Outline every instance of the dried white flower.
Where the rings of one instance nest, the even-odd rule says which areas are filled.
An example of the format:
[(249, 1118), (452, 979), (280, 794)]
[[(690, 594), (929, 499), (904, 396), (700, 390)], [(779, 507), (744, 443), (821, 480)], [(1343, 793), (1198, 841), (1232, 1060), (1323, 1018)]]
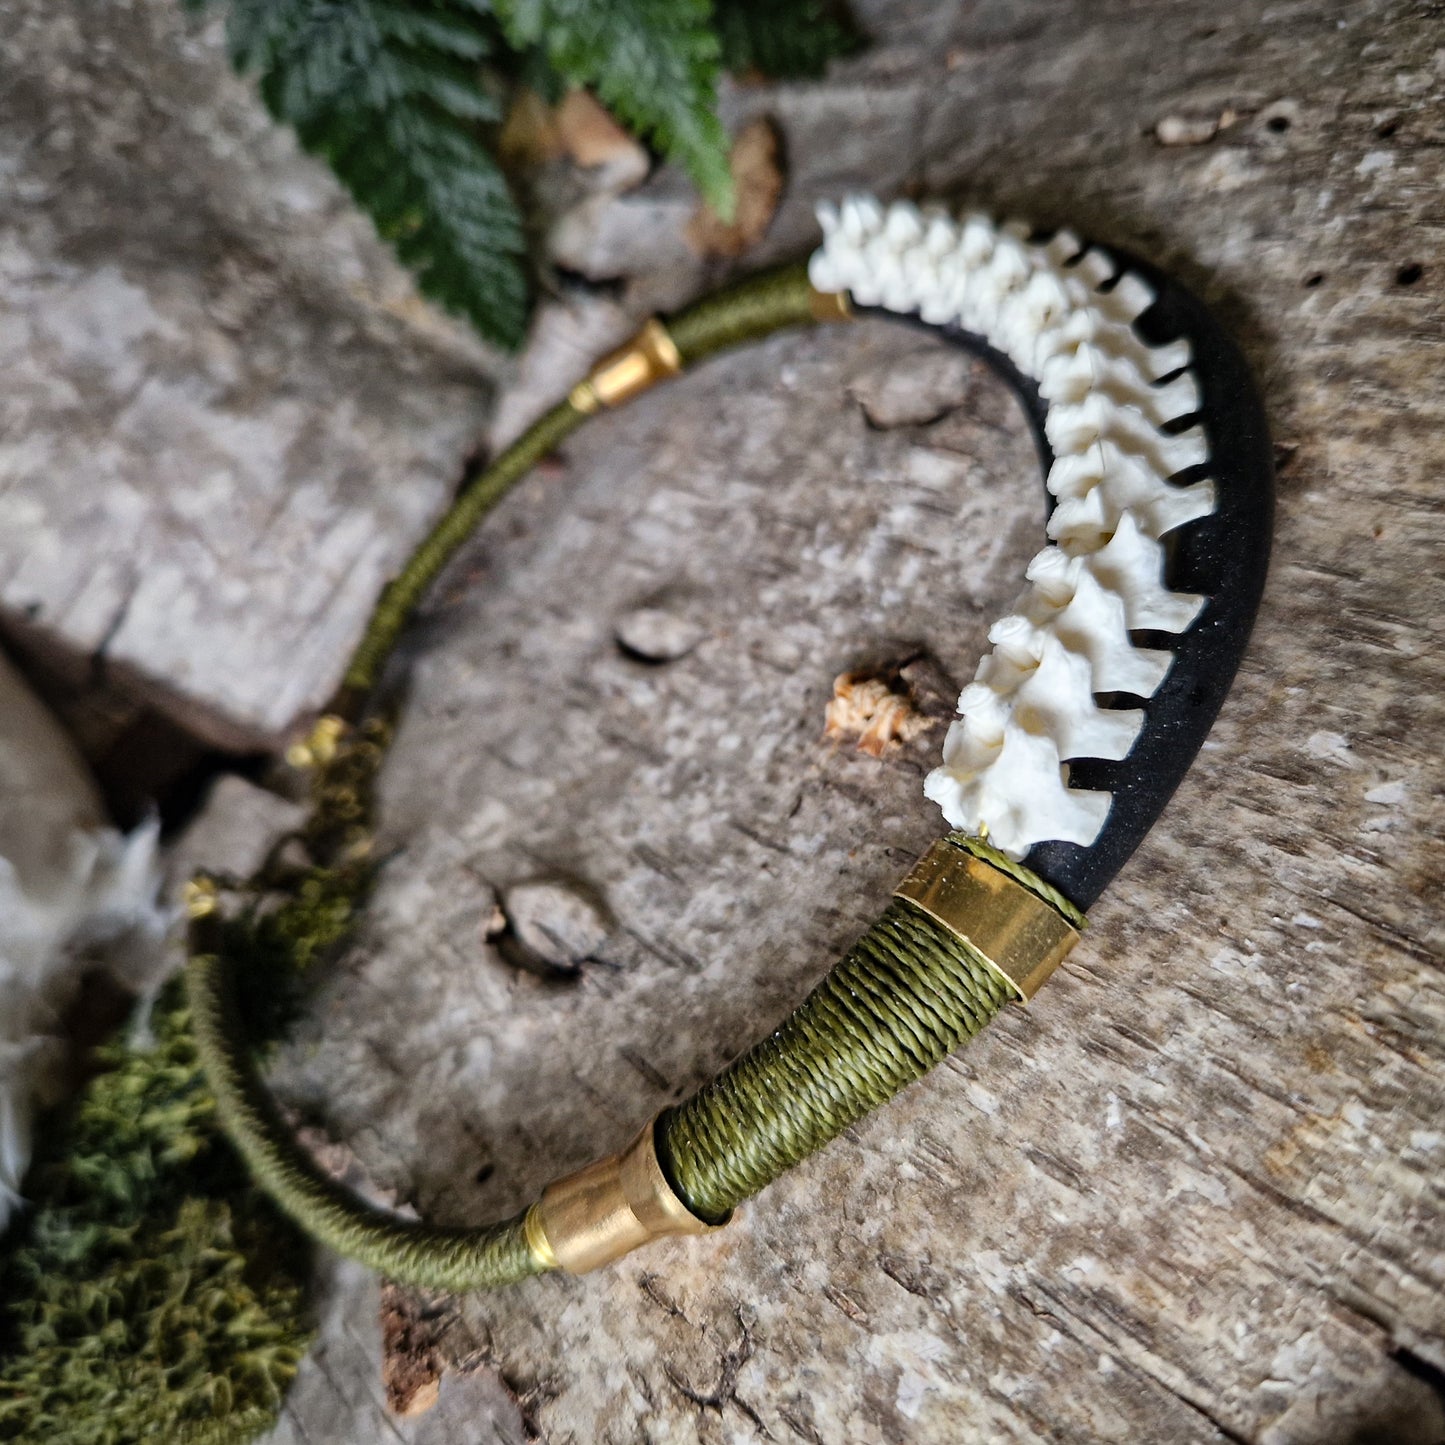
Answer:
[(30, 1157), (34, 1109), (52, 1100), (53, 1071), (63, 1051), (55, 1030), (85, 971), (100, 967), (126, 986), (140, 991), (155, 980), (161, 967), (168, 919), (158, 903), (157, 825), (150, 821), (125, 837), (105, 823), (102, 805), (83, 764), (59, 726), (4, 657), (0, 655), (0, 1232), (20, 1201), (20, 1185)]

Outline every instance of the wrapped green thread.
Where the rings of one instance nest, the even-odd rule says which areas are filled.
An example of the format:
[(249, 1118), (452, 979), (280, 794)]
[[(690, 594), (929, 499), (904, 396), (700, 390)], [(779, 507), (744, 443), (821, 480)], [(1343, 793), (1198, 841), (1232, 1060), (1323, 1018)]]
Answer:
[[(30, 1207), (0, 1245), (0, 1441), (40, 1445), (123, 1445), (146, 1440), (178, 1445), (240, 1445), (273, 1423), (312, 1333), (306, 1298), (310, 1243), (251, 1178), (222, 1131), (179, 979), (95, 1058), (98, 1071), (69, 1108), (50, 1120), (25, 1184)], [(372, 723), (316, 777), (312, 818), (292, 844), (307, 861), (269, 860), (252, 881), (235, 886), (247, 905), (224, 926), (224, 947), (248, 981), (243, 1035), (253, 1044), (275, 1033), (307, 970), (345, 937), (372, 879), (367, 854), (374, 777), (387, 731)]]
[[(317, 775), (312, 818), (297, 840), (308, 861), (289, 865), (280, 852), (237, 891), (243, 908), (197, 920), (183, 998), (173, 984), (156, 1008), (150, 1044), (114, 1047), (27, 1184), (37, 1206), (0, 1261), (0, 1440), (99, 1445), (152, 1439), (218, 1445), (249, 1439), (273, 1420), (309, 1336), (301, 1286), (305, 1252), (275, 1205), (313, 1237), (403, 1282), (458, 1291), (496, 1286), (539, 1272), (519, 1217), (477, 1230), (436, 1228), (375, 1210), (327, 1179), (296, 1143), (261, 1084), (252, 1052), (279, 1027), (298, 977), (346, 934), (368, 891), (372, 785), (390, 734), (374, 720), (352, 734)], [(675, 1188), (697, 1215), (715, 1221), (927, 1071), (985, 1025), (1011, 996), (1005, 980), (971, 945), (907, 902), (896, 900), (784, 1023), (689, 1100), (662, 1117), (656, 1135), (659, 1157)], [(467, 487), (384, 593), (346, 674), (337, 712), (356, 721), (418, 601), (486, 512), (532, 466), (576, 429), (584, 415), (568, 402), (548, 413)], [(795, 266), (753, 277), (674, 318), (668, 329), (685, 363), (815, 317), (805, 267)], [(1004, 870), (1077, 924), (1083, 920), (1060, 895), (977, 839), (953, 840)], [(241, 1156), (220, 1144), (219, 1125)]]
[[(673, 1186), (698, 1216), (713, 1223), (935, 1066), (988, 1023), (1014, 996), (1014, 989), (975, 947), (908, 901), (897, 898), (785, 1022), (658, 1123), (658, 1151)], [(1082, 913), (1029, 870), (978, 839), (955, 832), (949, 840), (1006, 873), (1081, 928)]]

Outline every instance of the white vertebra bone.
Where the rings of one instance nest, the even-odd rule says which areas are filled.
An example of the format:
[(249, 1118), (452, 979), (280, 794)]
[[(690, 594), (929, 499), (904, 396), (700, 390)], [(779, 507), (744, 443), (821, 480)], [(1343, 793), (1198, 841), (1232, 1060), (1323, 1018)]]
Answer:
[(887, 208), (865, 195), (818, 211), (825, 241), (809, 262), (810, 279), (820, 291), (849, 291), (854, 301), (975, 332), (1035, 381), (1048, 407), (1044, 430), (1056, 457), (1045, 484), (1057, 502), (1047, 529), (1053, 544), (1035, 556), (1014, 612), (990, 629), (992, 648), (959, 698), (959, 717), (945, 737), (943, 764), (924, 783), (952, 826), (978, 833), (1015, 858), (1044, 840), (1092, 844), (1108, 816), (1111, 794), (1068, 787), (1069, 758), (1123, 759), (1143, 726), (1143, 711), (1098, 706), (1099, 693), (1152, 696), (1170, 669), (1172, 653), (1135, 646), (1130, 630), (1182, 633), (1197, 619), (1206, 599), (1169, 590), (1165, 582), (1162, 536), (1214, 511), (1214, 483), (1175, 484), (1170, 477), (1209, 462), (1208, 442), (1202, 428), (1162, 429), (1200, 411), (1201, 397), (1187, 340), (1152, 346), (1133, 327), (1156, 298), (1150, 284), (1066, 231), (1032, 244), (1027, 228), (971, 214), (960, 221), (901, 202)]

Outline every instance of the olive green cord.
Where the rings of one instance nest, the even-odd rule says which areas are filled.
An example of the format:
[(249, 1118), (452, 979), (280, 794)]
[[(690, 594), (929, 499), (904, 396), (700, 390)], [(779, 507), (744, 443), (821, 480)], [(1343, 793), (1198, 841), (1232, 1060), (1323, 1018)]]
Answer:
[(360, 701), (373, 686), (415, 606), (430, 585), (489, 510), (513, 484), (570, 435), (584, 419), (584, 415), (565, 402), (553, 408), (466, 487), (413, 554), (400, 574), (385, 588), (375, 608), (366, 631), (351, 660), (343, 681), (343, 690)]
[[(460, 1292), (512, 1283), (540, 1270), (527, 1249), (521, 1217), (486, 1228), (430, 1226), (372, 1207), (322, 1173), (293, 1137), (261, 1081), (245, 1041), (227, 965), (217, 954), (195, 951), (187, 963), (186, 981), (194, 1036), (222, 1124), (261, 1187), (317, 1240), (389, 1277), (418, 1286)], [(199, 920), (195, 931), (204, 936), (208, 920)], [(215, 941), (202, 937), (193, 941), (202, 948)]]
[[(973, 946), (906, 901), (896, 900), (780, 1028), (659, 1122), (655, 1135), (659, 1159), (677, 1193), (698, 1216), (713, 1222), (922, 1075), (986, 1024), (1013, 995), (1008, 983)], [(457, 1291), (500, 1286), (541, 1270), (524, 1237), (523, 1216), (483, 1229), (443, 1229), (409, 1221), (368, 1206), (322, 1174), (292, 1137), (258, 1077), (235, 998), (222, 927), (198, 919), (186, 979), (196, 1044), (216, 1100), (218, 1116), (261, 1187), (315, 1238), (401, 1282)], [(554, 408), (467, 487), (384, 593), (344, 679), (344, 712), (357, 716), (418, 600), (489, 508), (538, 460), (572, 434), (587, 413), (568, 402)], [(666, 327), (685, 365), (784, 327), (815, 321), (815, 299), (804, 266), (792, 266), (748, 279), (674, 317)], [(1078, 911), (1022, 867), (980, 842), (955, 838), (1073, 919)]]
[(1013, 989), (974, 947), (908, 902), (897, 898), (789, 1018), (681, 1106), (665, 1114), (658, 1125), (658, 1154), (674, 1188), (698, 1216), (713, 1223), (928, 1071), (987, 1024), (1013, 996)]
[[(354, 712), (377, 680), (406, 623), (423, 594), (493, 505), (541, 459), (558, 447), (587, 417), (566, 401), (549, 411), (462, 490), (459, 496), (412, 555), (399, 575), (385, 589), (342, 680), (347, 712)], [(670, 320), (667, 327), (685, 366), (728, 347), (760, 338), (778, 329), (813, 321), (806, 266), (793, 265), (749, 279), (701, 301)]]
[(806, 264), (794, 264), (758, 274), (703, 300), (667, 321), (667, 332), (676, 345), (686, 367), (720, 351), (763, 338), (777, 330), (792, 326), (812, 324), (817, 318), (813, 310), (813, 291), (808, 281)]

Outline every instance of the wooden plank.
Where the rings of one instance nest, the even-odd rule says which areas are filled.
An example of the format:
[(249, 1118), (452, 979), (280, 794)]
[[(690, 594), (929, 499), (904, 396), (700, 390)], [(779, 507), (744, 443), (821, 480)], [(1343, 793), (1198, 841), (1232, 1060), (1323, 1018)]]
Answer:
[[(811, 199), (846, 180), (912, 186), (1080, 228), (1161, 259), (1204, 290), (1244, 341), (1266, 387), (1281, 458), (1277, 559), (1253, 649), (1219, 727), (1176, 802), (1096, 913), (1087, 939), (1032, 1009), (1010, 1013), (936, 1074), (770, 1190), (720, 1239), (673, 1244), (581, 1281), (551, 1278), (465, 1304), (465, 1318), (513, 1386), (537, 1390), (536, 1425), (546, 1440), (1140, 1440), (1294, 1442), (1439, 1439), (1445, 1357), (1440, 866), (1442, 325), (1440, 312), (1442, 76), (1431, 22), (1397, 5), (1137, 7), (1108, 4), (878, 8), (875, 51), (818, 86), (739, 94), (730, 104), (778, 117), (795, 171), (772, 249), (805, 244)], [(548, 1178), (612, 1146), (773, 1024), (858, 931), (939, 824), (917, 791), (938, 735), (881, 763), (820, 741), (833, 675), (921, 647), (961, 679), (1041, 532), (1033, 462), (1019, 414), (994, 381), (976, 376), (949, 415), (931, 424), (870, 428), (855, 396), (871, 374), (928, 390), (933, 362), (912, 334), (872, 326), (784, 340), (717, 363), (580, 437), (560, 474), (534, 479), (484, 534), (427, 629), (410, 710), (386, 784), (391, 863), (371, 926), (281, 1073), (285, 1088), (325, 1107), (374, 1170), (440, 1218), (478, 1221), (521, 1204)], [(571, 988), (510, 971), (479, 935), (498, 890), (532, 877), (580, 878), (612, 910), (614, 935)], [(618, 651), (617, 620), (641, 605), (672, 609), (706, 635), (684, 658), (649, 668)], [(1161, 146), (1157, 121), (1238, 113), (1207, 145)]]
[[(813, 200), (852, 184), (938, 195), (1075, 227), (1158, 259), (1204, 291), (1243, 341), (1265, 385), (1282, 460), (1276, 563), (1254, 645), (1220, 726), (1173, 806), (1095, 913), (1087, 939), (1041, 997), (756, 1201), (721, 1238), (668, 1246), (583, 1281), (551, 1278), (463, 1305), (450, 1353), (486, 1357), (477, 1427), (564, 1442), (779, 1440), (1433, 1442), (1445, 1432), (1442, 1213), (1441, 743), (1442, 181), (1445, 81), (1431, 12), (1399, 2), (1255, 5), (985, 3), (862, 7), (874, 48), (816, 85), (730, 91), (728, 118), (775, 117), (793, 175), (761, 260), (806, 248)], [(891, 398), (936, 386), (941, 355), (905, 329), (873, 324), (777, 341), (714, 365), (589, 430), (507, 502), (442, 589), (419, 638), (414, 694), (386, 783), (388, 863), (369, 928), (277, 1067), (280, 1089), (346, 1138), (378, 1181), (443, 1220), (489, 1219), (630, 1133), (772, 1025), (872, 916), (939, 822), (918, 791), (938, 730), (881, 762), (820, 738), (836, 674), (920, 655), (957, 684), (1041, 535), (1034, 462), (1019, 412), (996, 381), (975, 369), (944, 417), (913, 421)], [(321, 185), (158, 2), (94, 21), (32, 8), (4, 56), (42, 55), (0, 99), (24, 185), (6, 190), (6, 298), (8, 487), (5, 604), (155, 681), (158, 689), (249, 737), (270, 736), (327, 684), (378, 580), (439, 501), (483, 413), (482, 360), (401, 303), (359, 240), (360, 274), (321, 263), (357, 223), (336, 199), (287, 211), (284, 197)], [(587, 215), (638, 271), (552, 335), (556, 362), (521, 368), (537, 397), (566, 384), (578, 338), (708, 279), (679, 252), (676, 181), (668, 176)], [(512, 969), (482, 936), (497, 900), (516, 882), (576, 883), (604, 903), (612, 931), (570, 985)], [(396, 1438), (377, 1410), (341, 1410), (314, 1379), (282, 1429), (313, 1442)], [(701, 641), (660, 665), (627, 655), (616, 634), (641, 607), (676, 615)], [(322, 1345), (358, 1359), (351, 1305), (331, 1312)], [(83, 64), (100, 39), (142, 87)], [(64, 125), (34, 126), (54, 69)], [(585, 215), (565, 227), (570, 259), (587, 271)], [(132, 195), (103, 242), (85, 227)], [(126, 562), (141, 581), (116, 622)], [(229, 296), (240, 323), (206, 319)]]
[(81, 10), (20, 0), (0, 28), (0, 618), (23, 625), (30, 647), (87, 660), (213, 740), (234, 748), (272, 744), (298, 714), (325, 702), (381, 584), (447, 500), (488, 413), (487, 355), (477, 342), (426, 306), (324, 167), (304, 157), (229, 69), (215, 22), (201, 30), (168, 0)]

